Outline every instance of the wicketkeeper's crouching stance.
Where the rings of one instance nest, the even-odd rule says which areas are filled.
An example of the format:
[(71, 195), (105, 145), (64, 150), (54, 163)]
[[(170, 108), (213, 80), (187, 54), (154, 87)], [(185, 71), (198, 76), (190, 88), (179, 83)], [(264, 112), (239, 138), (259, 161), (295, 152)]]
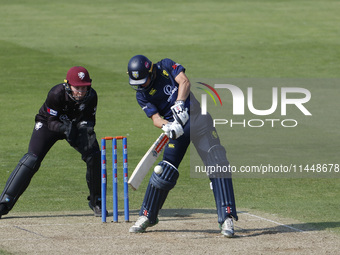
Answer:
[[(163, 160), (158, 164), (157, 171), (154, 171), (150, 179), (137, 221), (130, 229), (130, 232), (137, 233), (143, 232), (148, 228), (158, 223), (158, 214), (163, 205), (170, 190), (174, 187), (179, 176), (178, 167), (191, 141), (192, 141), (200, 156), (206, 166), (229, 166), (225, 149), (221, 145), (210, 115), (202, 115), (199, 103), (190, 91), (190, 82), (185, 74), (185, 68), (179, 64), (169, 59), (164, 59), (155, 64), (143, 55), (137, 55), (130, 59), (128, 65), (129, 83), (136, 91), (136, 97), (139, 104), (156, 127), (162, 128), (164, 132), (168, 134), (170, 141), (164, 151)], [(226, 176), (209, 176), (211, 181), (217, 209), (218, 219), (222, 235), (231, 238), (234, 234), (233, 219), (238, 220), (231, 176), (228, 172)]]
[(86, 178), (90, 194), (88, 198), (90, 207), (96, 216), (101, 216), (101, 175), (100, 150), (94, 130), (97, 104), (97, 95), (95, 90), (91, 86), (91, 80), (88, 72), (85, 68), (78, 66), (70, 68), (67, 73), (66, 80), (62, 83), (55, 86), (50, 90), (44, 103), (35, 118), (35, 125), (29, 145), (28, 152), (22, 157), (14, 170), (9, 177), (0, 198), (0, 218), (11, 210), (19, 198), (28, 186), (33, 176), (38, 170), (43, 159), (52, 146), (59, 140), (66, 139), (70, 145), (76, 149), (81, 155), (83, 160), (87, 166)]

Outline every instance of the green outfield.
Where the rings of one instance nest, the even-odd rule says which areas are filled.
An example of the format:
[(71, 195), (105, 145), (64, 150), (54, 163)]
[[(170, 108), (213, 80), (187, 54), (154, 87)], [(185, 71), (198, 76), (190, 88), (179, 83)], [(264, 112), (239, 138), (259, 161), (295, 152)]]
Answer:
[[(26, 152), (34, 124), (34, 118), (51, 87), (63, 81), (69, 68), (75, 65), (82, 65), (88, 69), (99, 97), (96, 132), (98, 137), (123, 135), (128, 137), (129, 167), (130, 173), (160, 132), (145, 115), (136, 102), (133, 91), (128, 84), (127, 67), (128, 60), (135, 54), (144, 54), (154, 61), (167, 57), (185, 66), (187, 76), (194, 81), (226, 81), (233, 79), (303, 79), (302, 85), (296, 84), (311, 91), (312, 97), (308, 108), (313, 115), (307, 119), (297, 113), (284, 118), (301, 120), (301, 125), (295, 128), (228, 128), (221, 138), (227, 149), (230, 162), (240, 165), (258, 165), (264, 163), (283, 164), (340, 164), (339, 82), (340, 52), (339, 27), (340, 2), (331, 0), (324, 1), (310, 0), (202, 1), (106, 1), (102, 0), (96, 1), (45, 1), (41, 0), (21, 1), (0, 1), (0, 78), (1, 88), (0, 99), (1, 133), (0, 152), (0, 190), (2, 191), (7, 179), (19, 160)], [(234, 180), (235, 197), (238, 208), (267, 212), (295, 219), (305, 223), (310, 227), (340, 233), (340, 182), (339, 173), (330, 178), (238, 178)], [(27, 190), (14, 207), (14, 212), (43, 211), (82, 210), (88, 209), (86, 198), (88, 194), (85, 179), (85, 164), (81, 160), (80, 155), (65, 142), (61, 141), (54, 146), (46, 157)], [(207, 179), (190, 178), (190, 161), (188, 152), (180, 167), (180, 179), (164, 205), (165, 208), (215, 208), (214, 199)], [(139, 209), (147, 183), (145, 179), (138, 192), (130, 190), (130, 207), (135, 210)], [(312, 79), (333, 80), (325, 86), (317, 82), (304, 83)], [(119, 201), (123, 205), (123, 189)], [(261, 100), (261, 95), (257, 93), (256, 98)]]

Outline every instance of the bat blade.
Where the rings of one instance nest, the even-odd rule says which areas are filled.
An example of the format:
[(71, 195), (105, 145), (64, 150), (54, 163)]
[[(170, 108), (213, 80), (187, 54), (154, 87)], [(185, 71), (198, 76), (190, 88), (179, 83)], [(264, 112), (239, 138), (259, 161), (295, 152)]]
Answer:
[(167, 144), (169, 140), (169, 139), (166, 134), (162, 133), (153, 144), (146, 153), (140, 161), (134, 170), (128, 181), (128, 184), (135, 190), (137, 190), (140, 185), (150, 169), (157, 159), (159, 155), (160, 155)]

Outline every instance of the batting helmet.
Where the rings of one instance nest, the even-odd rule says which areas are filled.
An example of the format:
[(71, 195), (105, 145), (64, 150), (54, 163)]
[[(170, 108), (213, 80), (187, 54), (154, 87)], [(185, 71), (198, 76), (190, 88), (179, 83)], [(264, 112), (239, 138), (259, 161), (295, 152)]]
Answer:
[(139, 90), (143, 90), (147, 88), (140, 86), (145, 84), (150, 76), (152, 80), (152, 77), (153, 63), (146, 57), (143, 55), (137, 55), (133, 57), (129, 61), (128, 65), (129, 83), (134, 89)]

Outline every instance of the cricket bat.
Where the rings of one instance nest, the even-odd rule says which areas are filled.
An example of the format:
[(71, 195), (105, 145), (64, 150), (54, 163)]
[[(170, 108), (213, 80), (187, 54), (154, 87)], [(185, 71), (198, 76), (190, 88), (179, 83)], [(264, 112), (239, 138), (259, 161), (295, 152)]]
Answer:
[(146, 153), (140, 161), (134, 170), (128, 181), (128, 184), (135, 190), (137, 190), (140, 185), (150, 169), (167, 144), (169, 140), (168, 136), (164, 133), (162, 133), (153, 144)]

